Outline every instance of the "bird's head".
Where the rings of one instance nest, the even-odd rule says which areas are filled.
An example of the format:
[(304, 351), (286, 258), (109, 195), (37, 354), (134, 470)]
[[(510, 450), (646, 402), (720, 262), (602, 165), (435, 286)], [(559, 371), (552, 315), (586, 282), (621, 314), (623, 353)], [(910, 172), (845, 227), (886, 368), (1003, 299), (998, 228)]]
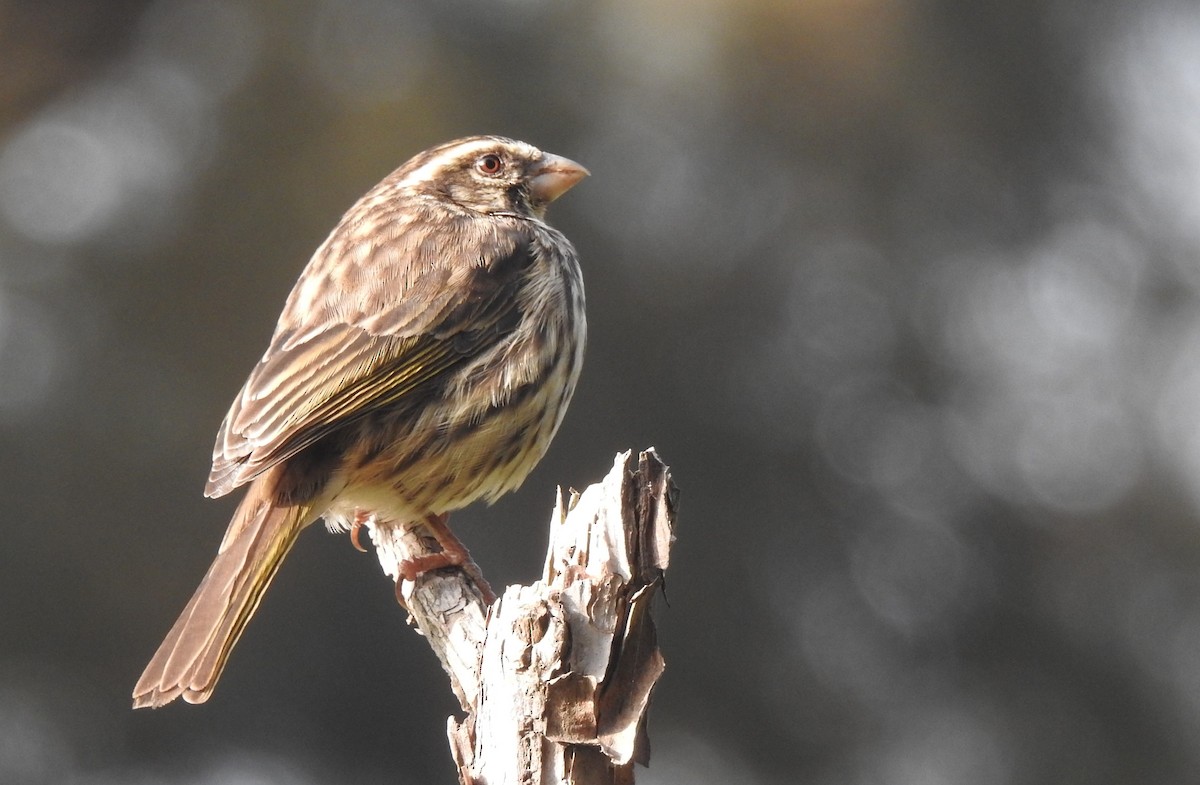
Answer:
[(590, 173), (583, 166), (563, 157), (544, 152), (526, 143), (496, 136), (478, 136), (458, 140), (436, 147), (412, 159), (397, 172), (399, 187), (449, 201), (462, 208), (485, 214), (509, 214), (525, 217), (542, 218), (548, 205)]

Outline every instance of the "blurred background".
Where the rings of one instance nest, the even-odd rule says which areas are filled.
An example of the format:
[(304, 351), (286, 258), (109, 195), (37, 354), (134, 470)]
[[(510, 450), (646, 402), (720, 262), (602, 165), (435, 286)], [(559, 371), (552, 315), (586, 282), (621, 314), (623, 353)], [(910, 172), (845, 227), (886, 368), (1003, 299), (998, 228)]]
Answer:
[(213, 436), (230, 401), (264, 347), (296, 274), (350, 203), (409, 156), (439, 141), (480, 132), (510, 135), (583, 162), (594, 174), (550, 211), (584, 258), (591, 333), (583, 380), (557, 441), (519, 494), (456, 514), (455, 526), (496, 586), (536, 578), (556, 483), (581, 488), (603, 476), (617, 450), (657, 446), (683, 491), (678, 546), (658, 619), (668, 667), (650, 715), (654, 757), (640, 783), (812, 783), (819, 785), (1193, 783), (1200, 768), (1200, 5), (1182, 0), (800, 0), (398, 1), (380, 0), (0, 0), (0, 646), (0, 782), (95, 784), (450, 783), (445, 717), (456, 709), (436, 660), (405, 623), (375, 560), (315, 527), (299, 540), (209, 704), (132, 713), (131, 686), (206, 569), (236, 500), (202, 498)]

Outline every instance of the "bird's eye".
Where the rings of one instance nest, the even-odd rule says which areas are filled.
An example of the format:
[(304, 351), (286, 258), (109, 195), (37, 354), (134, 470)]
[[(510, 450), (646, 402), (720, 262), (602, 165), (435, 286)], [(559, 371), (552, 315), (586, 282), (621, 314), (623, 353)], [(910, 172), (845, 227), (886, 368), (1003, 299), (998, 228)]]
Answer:
[(497, 154), (486, 154), (478, 160), (476, 166), (479, 171), (486, 175), (493, 176), (499, 174), (503, 167), (502, 159)]

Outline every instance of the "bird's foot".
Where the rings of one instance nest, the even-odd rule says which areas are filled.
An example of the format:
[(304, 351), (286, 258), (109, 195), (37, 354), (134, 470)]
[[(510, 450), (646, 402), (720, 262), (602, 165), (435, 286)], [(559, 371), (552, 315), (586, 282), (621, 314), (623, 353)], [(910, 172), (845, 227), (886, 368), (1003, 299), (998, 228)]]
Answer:
[(435, 515), (431, 514), (425, 520), (426, 526), (441, 548), (439, 552), (422, 555), (401, 561), (397, 569), (402, 580), (397, 583), (397, 599), (404, 605), (400, 589), (403, 580), (413, 581), (422, 574), (446, 567), (458, 567), (468, 574), (476, 584), (486, 605), (491, 605), (496, 597), (477, 564), (473, 561), (468, 551), (461, 541), (451, 532), (446, 523), (448, 514)]

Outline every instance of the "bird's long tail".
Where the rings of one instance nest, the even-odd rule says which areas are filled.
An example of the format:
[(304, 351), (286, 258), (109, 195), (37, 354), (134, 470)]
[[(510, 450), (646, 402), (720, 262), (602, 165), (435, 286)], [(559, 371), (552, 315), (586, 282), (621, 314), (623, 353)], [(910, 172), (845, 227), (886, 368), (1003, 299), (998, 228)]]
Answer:
[(209, 698), (221, 674), (229, 655), (301, 529), (310, 521), (311, 505), (280, 507), (271, 503), (271, 482), (268, 474), (254, 482), (233, 517), (217, 555), (193, 596), (145, 669), (133, 692), (133, 708), (162, 706), (180, 696), (189, 703), (201, 703)]

